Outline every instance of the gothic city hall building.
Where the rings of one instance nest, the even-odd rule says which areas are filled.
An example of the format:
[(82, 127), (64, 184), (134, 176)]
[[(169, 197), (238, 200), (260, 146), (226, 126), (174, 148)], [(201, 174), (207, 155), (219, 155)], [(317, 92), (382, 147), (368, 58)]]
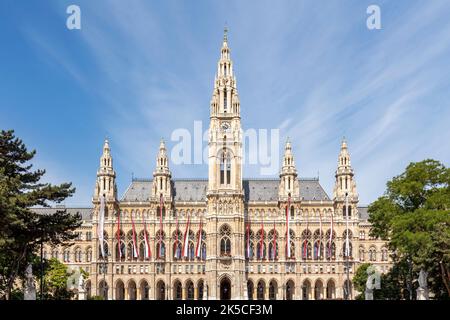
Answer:
[[(334, 189), (331, 197), (322, 187), (318, 178), (301, 178), (298, 174), (291, 143), (286, 142), (278, 179), (242, 179), (242, 135), (239, 97), (227, 37), (225, 33), (218, 63), (210, 107), (210, 119), (208, 149), (208, 179), (177, 179), (172, 176), (166, 147), (164, 141), (155, 147), (156, 160), (152, 177), (148, 179), (133, 179), (121, 198), (117, 193), (113, 156), (108, 140), (104, 142), (90, 208), (65, 208), (70, 212), (81, 214), (83, 221), (74, 244), (69, 246), (45, 247), (43, 257), (59, 259), (70, 267), (83, 269), (90, 274), (84, 284), (87, 296), (101, 296), (105, 299), (118, 300), (178, 299), (182, 300), (233, 299), (254, 300), (277, 299), (294, 300), (353, 299), (357, 293), (353, 287), (352, 279), (358, 266), (366, 261), (376, 265), (381, 272), (387, 271), (390, 265), (387, 246), (381, 240), (370, 238), (367, 208), (358, 206), (359, 199), (347, 141), (343, 140), (338, 153)], [(44, 213), (54, 209), (37, 209)]]

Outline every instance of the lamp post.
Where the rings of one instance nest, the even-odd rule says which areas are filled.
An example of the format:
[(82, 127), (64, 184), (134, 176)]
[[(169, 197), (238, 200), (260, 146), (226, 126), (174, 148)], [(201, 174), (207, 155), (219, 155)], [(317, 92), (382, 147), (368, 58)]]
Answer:
[(42, 227), (41, 228), (41, 234), (40, 253), (40, 299), (42, 302), (43, 298), (43, 291), (44, 287), (43, 282), (44, 266), (43, 257), (43, 239), (44, 233)]

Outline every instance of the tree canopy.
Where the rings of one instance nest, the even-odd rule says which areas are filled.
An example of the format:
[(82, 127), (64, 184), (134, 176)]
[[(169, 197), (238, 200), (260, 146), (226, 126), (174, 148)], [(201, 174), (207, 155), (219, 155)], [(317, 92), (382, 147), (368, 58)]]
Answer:
[(384, 195), (369, 206), (369, 220), (372, 224), (371, 231), (371, 236), (378, 237), (388, 242), (394, 262), (397, 266), (397, 270), (401, 273), (400, 278), (405, 278), (407, 288), (410, 292), (410, 296), (414, 295), (413, 290), (418, 272), (423, 269), (429, 272), (429, 287), (436, 298), (449, 298), (450, 294), (450, 170), (437, 160), (428, 159), (423, 161), (409, 164), (404, 172), (387, 183), (387, 189)]
[(81, 225), (81, 217), (77, 215), (71, 215), (65, 210), (56, 210), (51, 214), (38, 214), (31, 209), (36, 206), (50, 207), (53, 203), (60, 203), (75, 192), (70, 182), (56, 185), (40, 182), (46, 170), (33, 170), (33, 166), (30, 162), (36, 154), (36, 150), (28, 151), (23, 141), (15, 136), (13, 130), (1, 131), (0, 133), (0, 298), (9, 299), (16, 279), (21, 278), (27, 265), (32, 262), (40, 243), (48, 243), (55, 245), (62, 243), (69, 243), (77, 236), (73, 231)]

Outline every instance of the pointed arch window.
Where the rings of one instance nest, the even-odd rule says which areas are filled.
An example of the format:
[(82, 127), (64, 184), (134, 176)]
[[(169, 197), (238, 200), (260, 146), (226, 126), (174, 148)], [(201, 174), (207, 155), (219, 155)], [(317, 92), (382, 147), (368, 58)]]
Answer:
[(229, 185), (231, 182), (231, 157), (229, 153), (224, 150), (222, 153), (220, 163), (220, 184), (225, 185)]
[(227, 91), (228, 90), (224, 89), (224, 109), (225, 113), (227, 109)]

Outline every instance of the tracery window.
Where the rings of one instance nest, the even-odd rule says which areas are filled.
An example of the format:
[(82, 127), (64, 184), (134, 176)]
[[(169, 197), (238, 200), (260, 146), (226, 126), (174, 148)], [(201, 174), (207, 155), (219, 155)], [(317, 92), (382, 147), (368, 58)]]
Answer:
[(221, 256), (230, 256), (231, 254), (231, 242), (230, 238), (231, 234), (231, 230), (229, 226), (225, 224), (226, 225), (222, 225), (219, 231), (220, 237), (221, 238), (220, 243), (220, 252)]

